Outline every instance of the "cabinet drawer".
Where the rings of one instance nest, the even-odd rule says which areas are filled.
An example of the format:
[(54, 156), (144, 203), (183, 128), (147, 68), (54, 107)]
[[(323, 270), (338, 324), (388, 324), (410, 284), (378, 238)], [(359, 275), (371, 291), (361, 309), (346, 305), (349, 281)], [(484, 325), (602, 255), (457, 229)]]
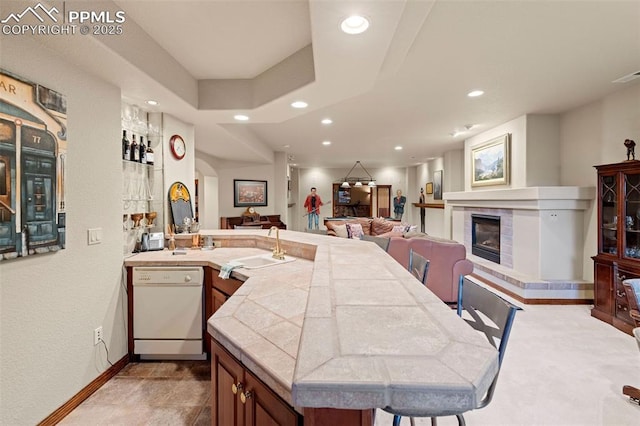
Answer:
[(617, 300), (615, 305), (616, 313), (616, 317), (621, 320), (630, 324), (633, 325), (635, 324), (629, 314), (629, 310), (628, 305), (626, 301), (623, 303)]
[(629, 305), (625, 289), (623, 283), (624, 279), (639, 278), (637, 274), (624, 269), (620, 269), (615, 281), (614, 300), (615, 317), (634, 326), (635, 323), (629, 314)]
[(616, 282), (615, 291), (615, 295), (616, 303), (621, 303), (625, 305), (629, 304), (628, 303), (628, 302), (625, 290), (623, 285), (619, 278)]
[(243, 282), (235, 279), (223, 279), (216, 275), (213, 275), (213, 288), (214, 288), (229, 296), (233, 295), (241, 285), (242, 286)]

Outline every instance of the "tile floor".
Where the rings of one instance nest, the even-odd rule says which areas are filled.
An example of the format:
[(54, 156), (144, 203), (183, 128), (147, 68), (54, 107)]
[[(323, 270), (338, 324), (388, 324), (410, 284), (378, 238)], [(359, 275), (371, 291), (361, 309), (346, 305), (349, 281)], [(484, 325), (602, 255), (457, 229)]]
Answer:
[[(631, 426), (640, 424), (640, 406), (629, 402), (621, 393), (622, 386), (627, 383), (640, 388), (640, 354), (635, 339), (588, 315), (591, 306), (552, 306), (526, 305), (517, 314), (494, 399), (488, 407), (465, 414), (468, 426), (489, 425), (582, 425)], [(171, 362), (130, 364), (63, 420), (62, 425), (87, 425), (98, 424), (121, 425), (210, 425), (210, 372), (208, 362)], [(379, 410), (377, 414), (376, 426), (391, 425), (391, 416)], [(455, 418), (438, 419), (439, 426), (456, 425)], [(416, 425), (429, 425), (428, 419), (416, 419)], [(409, 419), (403, 419), (402, 425), (409, 425)]]
[(145, 362), (129, 364), (113, 378), (91, 396), (58, 424), (62, 425), (189, 425), (198, 426), (211, 425), (211, 410), (210, 361), (163, 361), (161, 362)]

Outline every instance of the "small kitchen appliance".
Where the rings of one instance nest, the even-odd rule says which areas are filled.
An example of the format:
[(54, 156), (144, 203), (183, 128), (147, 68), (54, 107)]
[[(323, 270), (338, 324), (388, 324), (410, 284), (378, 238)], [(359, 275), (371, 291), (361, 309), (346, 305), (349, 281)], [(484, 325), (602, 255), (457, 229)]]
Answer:
[(164, 249), (164, 233), (162, 232), (155, 232), (153, 233), (148, 233), (149, 237), (148, 248), (149, 251), (162, 250)]

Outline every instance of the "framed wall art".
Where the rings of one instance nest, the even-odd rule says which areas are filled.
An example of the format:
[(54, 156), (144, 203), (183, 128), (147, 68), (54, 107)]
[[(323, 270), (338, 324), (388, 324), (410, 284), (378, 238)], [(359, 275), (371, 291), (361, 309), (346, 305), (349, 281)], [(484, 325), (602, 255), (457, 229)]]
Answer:
[(472, 186), (504, 185), (509, 183), (509, 148), (510, 134), (505, 134), (476, 146), (471, 148), (471, 166)]
[(0, 259), (13, 259), (65, 249), (66, 221), (66, 167), (68, 143), (67, 136), (67, 103), (65, 95), (6, 71), (0, 69), (0, 150)]
[(261, 180), (246, 180), (234, 179), (234, 207), (265, 206), (267, 206), (267, 181)]
[(433, 189), (433, 196), (434, 200), (442, 200), (442, 186), (443, 172), (442, 170), (438, 170), (434, 172)]
[(433, 194), (433, 182), (427, 182), (426, 185), (426, 194)]

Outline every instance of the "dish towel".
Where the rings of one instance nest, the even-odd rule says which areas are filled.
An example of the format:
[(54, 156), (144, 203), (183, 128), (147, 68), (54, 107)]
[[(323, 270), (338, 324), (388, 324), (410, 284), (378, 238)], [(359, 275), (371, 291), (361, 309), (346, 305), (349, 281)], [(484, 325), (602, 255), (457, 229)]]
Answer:
[(232, 271), (237, 268), (242, 267), (242, 263), (228, 263), (223, 265), (220, 271), (219, 276), (219, 277), (223, 279), (227, 279), (229, 278)]

